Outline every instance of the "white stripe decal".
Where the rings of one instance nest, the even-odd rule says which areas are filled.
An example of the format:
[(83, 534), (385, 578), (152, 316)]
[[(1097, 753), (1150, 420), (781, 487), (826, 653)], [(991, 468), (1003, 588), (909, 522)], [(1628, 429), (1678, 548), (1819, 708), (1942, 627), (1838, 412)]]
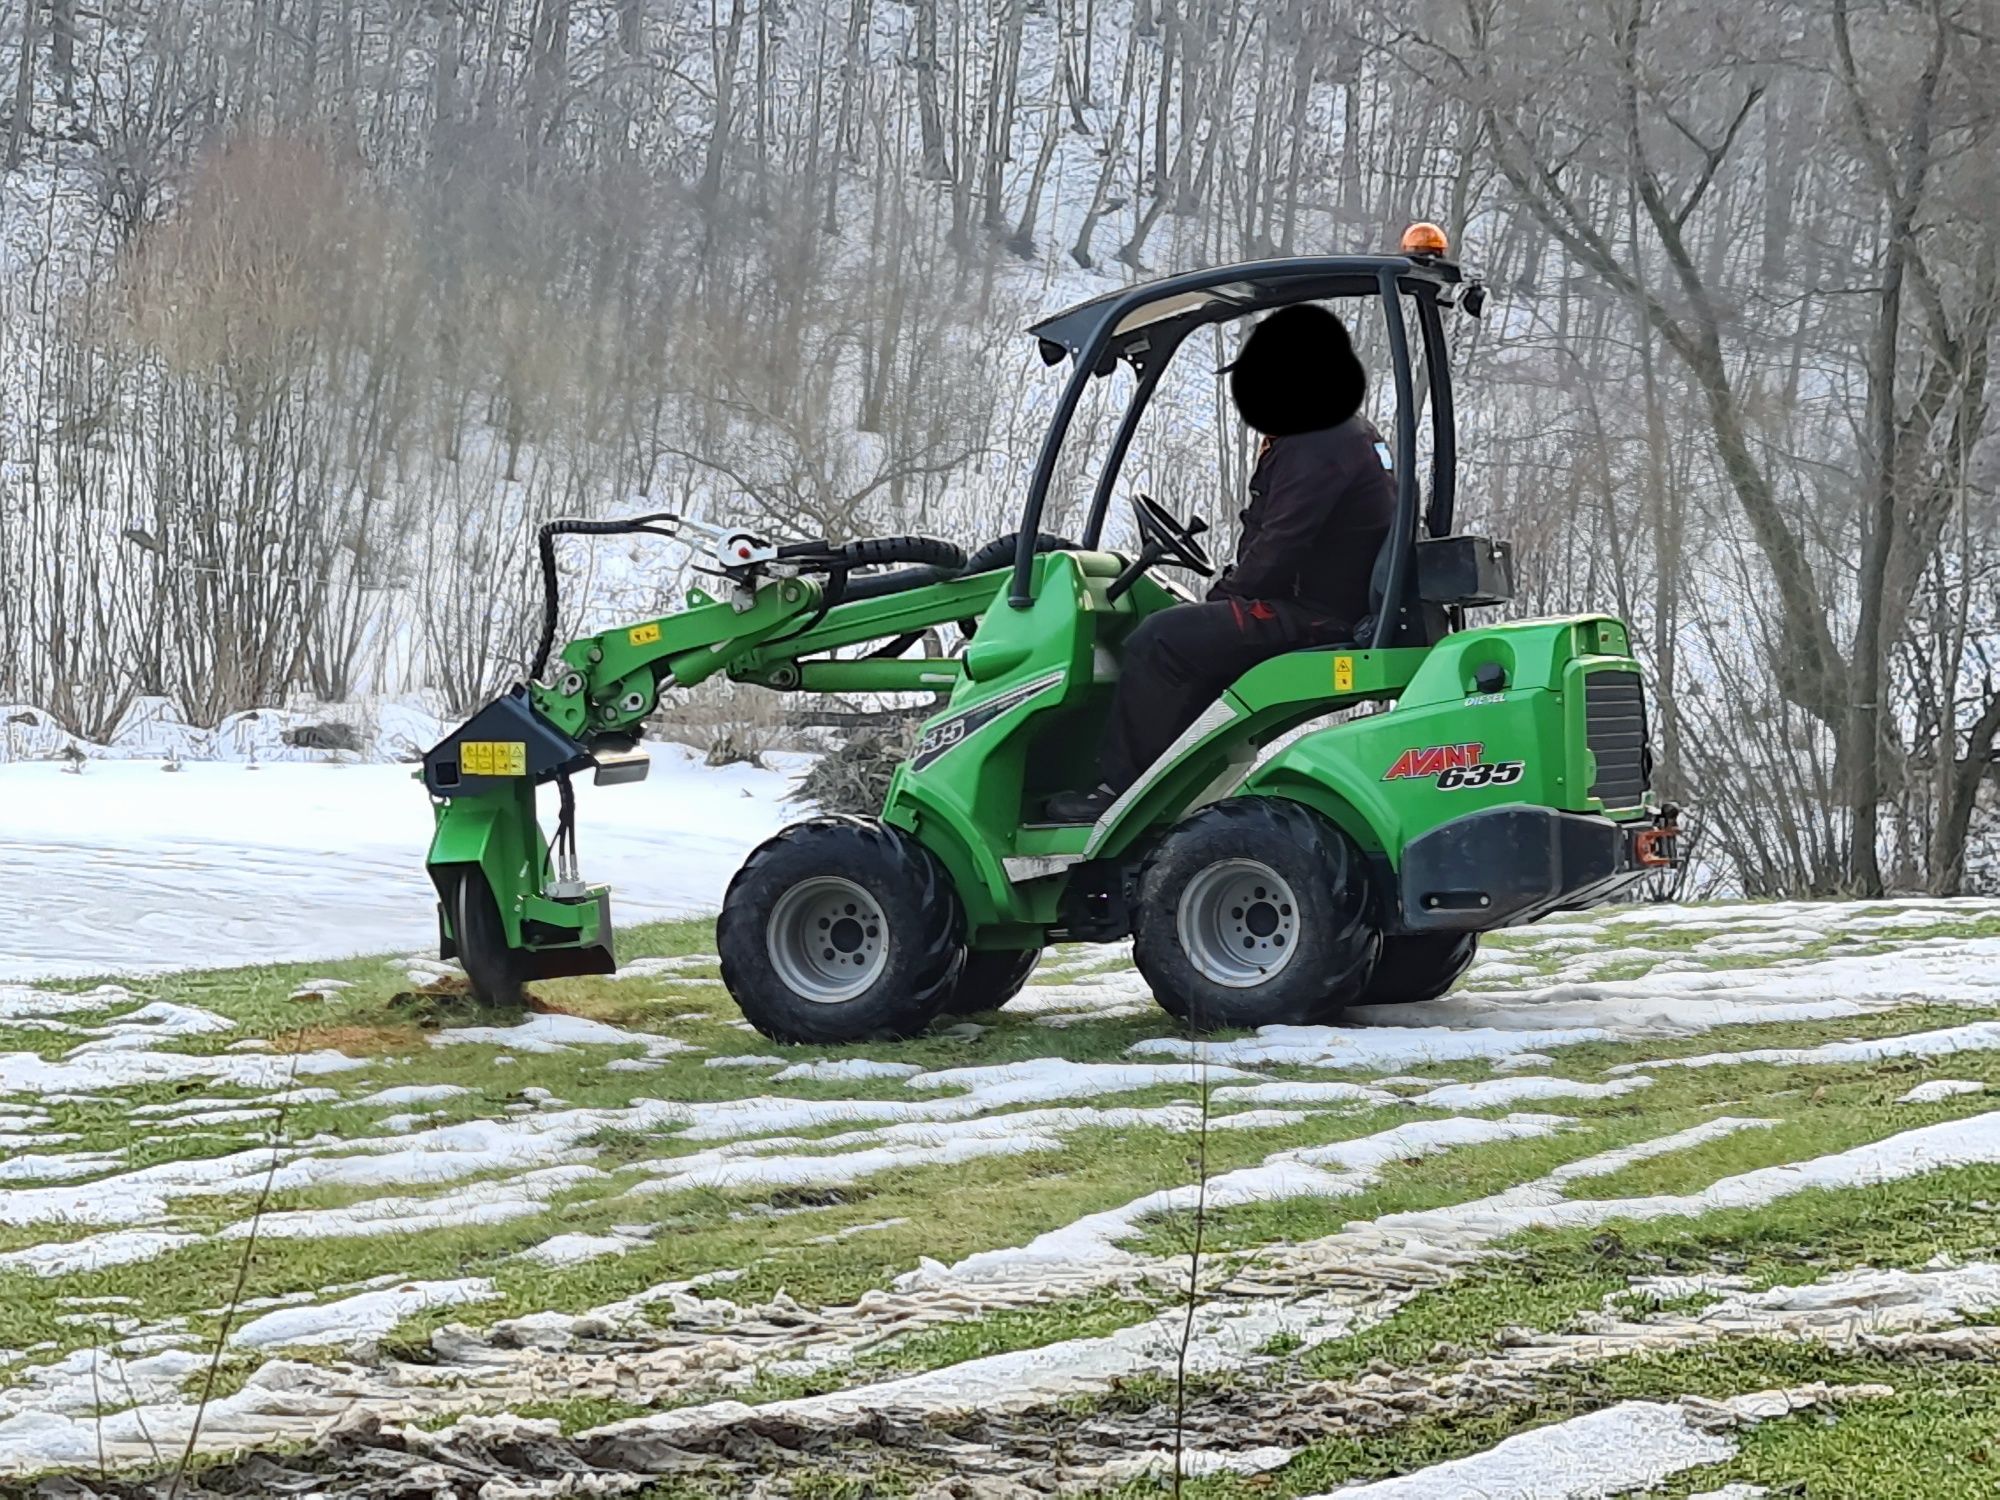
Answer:
[(1206, 737), (1240, 717), (1237, 710), (1225, 696), (1206, 708), (1105, 812), (1094, 826), (1084, 852), (1087, 857), (1094, 856), (1124, 812), (1170, 769), (1187, 750)]

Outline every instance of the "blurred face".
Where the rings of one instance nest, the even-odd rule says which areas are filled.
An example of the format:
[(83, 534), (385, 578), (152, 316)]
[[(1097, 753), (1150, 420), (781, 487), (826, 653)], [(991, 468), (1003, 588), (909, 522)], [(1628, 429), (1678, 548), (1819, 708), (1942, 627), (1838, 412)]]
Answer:
[(1303, 304), (1276, 310), (1253, 328), (1229, 370), (1231, 395), (1245, 424), (1270, 438), (1335, 427), (1359, 411), (1367, 383), (1343, 324), (1324, 308)]

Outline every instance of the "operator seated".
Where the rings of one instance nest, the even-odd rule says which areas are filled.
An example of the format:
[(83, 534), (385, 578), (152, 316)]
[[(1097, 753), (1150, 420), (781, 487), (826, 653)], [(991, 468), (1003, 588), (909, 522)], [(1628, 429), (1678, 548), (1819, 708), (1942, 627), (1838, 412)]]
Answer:
[(1295, 649), (1349, 641), (1368, 610), (1371, 570), (1394, 517), (1395, 493), (1386, 443), (1359, 410), (1367, 382), (1342, 321), (1323, 307), (1303, 303), (1277, 310), (1256, 325), (1227, 370), (1240, 419), (1265, 437), (1250, 483), (1234, 563), (1211, 588), (1205, 603), (1175, 606), (1149, 615), (1126, 641), (1096, 788), (1048, 798), (1045, 815), (1059, 823), (1094, 823), (1237, 677), (1260, 662)]

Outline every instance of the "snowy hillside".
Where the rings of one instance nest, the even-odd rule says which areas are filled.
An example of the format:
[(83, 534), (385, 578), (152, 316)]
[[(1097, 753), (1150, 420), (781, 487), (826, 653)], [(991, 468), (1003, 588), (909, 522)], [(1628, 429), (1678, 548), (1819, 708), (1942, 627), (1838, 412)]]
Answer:
[[(1060, 305), (1143, 276), (1265, 256), (1384, 248), (1412, 217), (1440, 220), (1493, 291), (1486, 323), (1455, 328), (1465, 523), (1519, 543), (1521, 612), (1616, 610), (1655, 680), (1662, 777), (1669, 795), (1711, 803), (1710, 838), (1750, 891), (1956, 889), (1992, 878), (2000, 442), (1983, 371), (2000, 338), (1989, 172), (1997, 133), (1978, 0), (1847, 13), (1766, 1), (1719, 22), (1710, 0), (1659, 0), (1632, 34), (1609, 13), (1509, 2), (1475, 28), (1457, 4), (1341, 7), (1239, 1), (569, 0), (473, 7), (311, 0), (33, 0), (0, 13), (0, 60), (13, 84), (0, 153), (0, 698), (40, 706), (78, 736), (106, 738), (134, 701), (166, 697), (204, 727), (257, 704), (427, 689), (461, 711), (516, 674), (536, 615), (529, 538), (545, 516), (670, 508), (795, 536), (937, 531), (976, 545), (1011, 525), (1057, 386), (1019, 329)], [(1134, 445), (1124, 485), (1230, 526), (1249, 456), (1202, 339), (1172, 369)], [(686, 557), (677, 547), (564, 548), (571, 625), (653, 612), (672, 600)], [(1126, 380), (1098, 382), (1056, 474), (1050, 525), (1076, 519)], [(1909, 102), (1925, 128), (1878, 140)], [(1911, 296), (1854, 295), (1908, 277)]]

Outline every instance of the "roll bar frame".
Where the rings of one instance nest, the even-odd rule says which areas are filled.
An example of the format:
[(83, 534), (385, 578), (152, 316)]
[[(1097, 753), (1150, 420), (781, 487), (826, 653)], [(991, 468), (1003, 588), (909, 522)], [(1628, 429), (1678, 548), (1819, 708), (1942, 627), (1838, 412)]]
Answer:
[[(1368, 648), (1391, 644), (1409, 584), (1419, 523), (1432, 538), (1451, 534), (1456, 496), (1456, 425), (1441, 311), (1463, 278), (1456, 265), (1440, 257), (1401, 255), (1301, 257), (1210, 268), (1115, 291), (1065, 310), (1031, 327), (1047, 364), (1070, 360), (1072, 368), (1037, 458), (1019, 528), (1008, 604), (1019, 609), (1033, 603), (1033, 562), (1048, 492), (1067, 434), (1090, 380), (1111, 374), (1122, 360), (1138, 375), (1093, 491), (1082, 547), (1099, 547), (1111, 497), (1137, 428), (1166, 368), (1185, 339), (1198, 328), (1298, 302), (1374, 297), (1383, 305), (1397, 406), (1395, 424), (1397, 497), (1384, 595)], [(1417, 398), (1405, 297), (1413, 301), (1423, 349), (1431, 415), (1432, 463), (1429, 504), (1422, 509), (1417, 467)]]

